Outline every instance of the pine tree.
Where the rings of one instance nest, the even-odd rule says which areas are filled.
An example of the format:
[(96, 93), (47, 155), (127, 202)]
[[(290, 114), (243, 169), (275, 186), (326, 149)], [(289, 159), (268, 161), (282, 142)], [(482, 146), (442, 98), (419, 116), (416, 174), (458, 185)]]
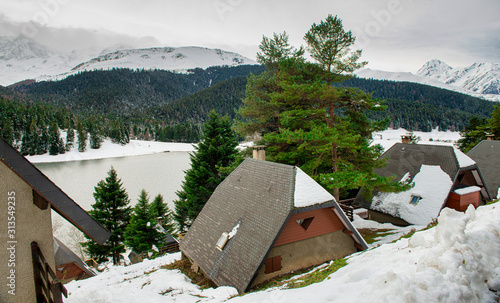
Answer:
[(96, 202), (92, 206), (92, 210), (89, 211), (89, 214), (109, 231), (111, 232), (111, 236), (105, 244), (101, 246), (89, 239), (90, 240), (82, 244), (88, 254), (99, 262), (106, 261), (109, 256), (111, 256), (115, 265), (119, 263), (119, 259), (120, 253), (124, 252), (124, 231), (130, 219), (130, 209), (128, 196), (121, 182), (117, 175), (116, 170), (112, 167), (108, 173), (108, 177), (104, 180), (99, 181), (95, 188), (94, 197)]
[[(382, 111), (386, 108), (370, 96), (357, 88), (341, 87), (333, 85), (349, 78), (348, 74), (366, 63), (358, 61), (362, 51), (349, 52), (349, 47), (354, 43), (355, 39), (350, 32), (345, 32), (339, 18), (330, 16), (318, 25), (314, 24), (305, 36), (309, 51), (317, 63), (307, 62), (303, 56), (293, 56), (286, 50), (291, 48), (282, 36), (278, 42), (276, 35), (272, 42), (263, 40), (259, 62), (268, 66), (267, 71), (260, 75), (251, 77), (248, 82), (244, 105), (238, 113), (247, 120), (236, 127), (244, 135), (253, 135), (255, 131), (262, 135), (261, 143), (267, 145), (269, 160), (298, 166), (328, 189), (336, 199), (349, 196), (351, 190), (363, 187), (376, 187), (380, 190), (397, 190), (401, 188), (392, 183), (389, 178), (380, 178), (372, 170), (384, 164), (376, 159), (381, 153), (381, 147), (370, 145), (372, 131), (385, 129), (388, 121), (371, 122), (366, 115), (366, 111)], [(271, 44), (284, 50), (269, 53), (267, 45)], [(285, 54), (280, 58), (275, 59), (275, 52)], [(268, 61), (277, 62), (269, 67)]]
[(83, 152), (86, 150), (87, 146), (87, 133), (81, 121), (78, 121), (77, 124), (76, 128), (77, 132), (77, 138), (78, 150), (79, 152)]
[(159, 194), (154, 198), (150, 208), (151, 210), (151, 216), (156, 222), (161, 221), (161, 226), (166, 232), (171, 233), (174, 231), (173, 216), (172, 212), (164, 201), (163, 196)]
[(178, 200), (174, 201), (175, 205), (175, 218), (178, 223), (178, 227), (181, 232), (190, 226), (212, 194), (215, 189), (226, 176), (220, 169), (227, 167), (233, 162), (236, 156), (238, 143), (236, 135), (232, 129), (228, 117), (221, 118), (215, 111), (210, 111), (208, 122), (203, 125), (203, 134), (201, 140), (195, 149), (194, 153), (190, 155), (191, 163), (191, 168), (186, 171), (185, 179), (182, 184), (182, 190), (177, 192)]
[(125, 243), (134, 251), (138, 253), (150, 250), (153, 244), (158, 244), (158, 239), (162, 237), (155, 228), (156, 220), (152, 215), (149, 203), (149, 198), (147, 192), (143, 189), (140, 194), (138, 201), (132, 212), (129, 223), (125, 230)]

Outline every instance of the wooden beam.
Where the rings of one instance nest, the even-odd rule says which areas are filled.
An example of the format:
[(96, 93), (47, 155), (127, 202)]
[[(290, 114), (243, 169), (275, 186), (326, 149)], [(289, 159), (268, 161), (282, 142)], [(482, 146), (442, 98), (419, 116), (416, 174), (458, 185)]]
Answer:
[(46, 200), (33, 189), (32, 191), (33, 193), (33, 202), (39, 209), (44, 210), (48, 208), (49, 204), (50, 203)]

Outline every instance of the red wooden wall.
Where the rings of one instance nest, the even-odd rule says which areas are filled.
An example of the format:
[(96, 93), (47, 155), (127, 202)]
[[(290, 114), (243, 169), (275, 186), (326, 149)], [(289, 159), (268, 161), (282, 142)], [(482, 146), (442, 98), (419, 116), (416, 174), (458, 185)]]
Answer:
[(459, 195), (453, 192), (451, 193), (450, 194), (447, 201), (446, 206), (447, 207), (454, 209), (458, 211), (465, 211), (470, 204), (473, 204), (476, 209), (479, 205), (481, 198), (480, 191), (463, 195)]
[[(333, 210), (333, 208), (325, 208), (296, 214), (292, 215), (282, 231), (274, 246), (278, 246), (314, 237), (325, 234), (344, 229), (344, 226)], [(314, 217), (311, 223), (306, 230), (297, 222), (297, 220), (310, 218)]]

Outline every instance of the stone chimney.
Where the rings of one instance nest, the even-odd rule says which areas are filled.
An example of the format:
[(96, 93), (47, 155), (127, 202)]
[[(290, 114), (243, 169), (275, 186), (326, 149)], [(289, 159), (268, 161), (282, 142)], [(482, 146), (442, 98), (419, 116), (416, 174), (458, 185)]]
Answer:
[(411, 136), (409, 135), (401, 135), (401, 142), (404, 143), (411, 143)]
[(260, 145), (256, 145), (258, 146), (253, 146), (253, 158), (256, 159), (265, 161), (265, 150), (266, 146)]

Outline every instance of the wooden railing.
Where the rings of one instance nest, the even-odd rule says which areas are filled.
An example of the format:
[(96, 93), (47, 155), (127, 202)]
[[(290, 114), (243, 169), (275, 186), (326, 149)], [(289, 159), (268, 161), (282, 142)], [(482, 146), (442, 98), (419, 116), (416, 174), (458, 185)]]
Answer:
[(36, 297), (36, 303), (62, 303), (62, 294), (67, 298), (67, 291), (61, 282), (57, 279), (56, 275), (46, 260), (36, 242), (32, 242), (31, 245), (34, 274)]
[(354, 206), (352, 205), (355, 199), (353, 198), (349, 199), (339, 201), (339, 205), (351, 222), (352, 220), (353, 222), (353, 216)]

